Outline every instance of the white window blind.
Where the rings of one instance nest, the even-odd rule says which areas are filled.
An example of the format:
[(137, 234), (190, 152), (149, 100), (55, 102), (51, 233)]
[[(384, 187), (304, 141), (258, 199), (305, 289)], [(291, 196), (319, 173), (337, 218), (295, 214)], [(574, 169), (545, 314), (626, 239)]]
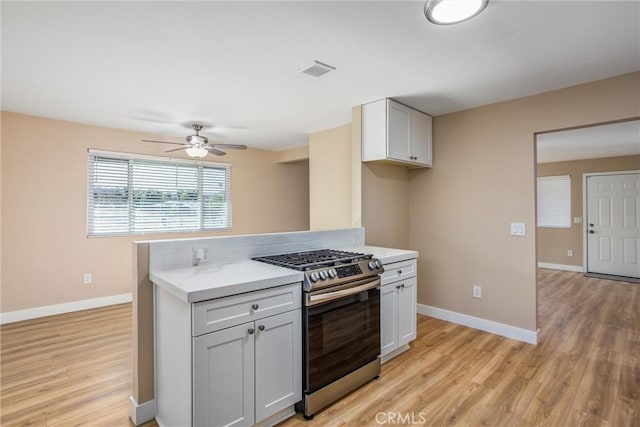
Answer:
[(537, 177), (537, 223), (538, 227), (569, 228), (571, 225), (571, 177), (568, 175), (560, 176)]
[(147, 156), (89, 150), (88, 157), (88, 219), (87, 232), (89, 237), (166, 232), (178, 232), (229, 229), (231, 225), (230, 165), (190, 160), (169, 159), (161, 157)]

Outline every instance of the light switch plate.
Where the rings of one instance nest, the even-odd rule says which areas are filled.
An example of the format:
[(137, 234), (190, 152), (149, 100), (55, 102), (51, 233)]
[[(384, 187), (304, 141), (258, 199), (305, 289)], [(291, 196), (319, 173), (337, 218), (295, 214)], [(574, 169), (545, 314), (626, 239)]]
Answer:
[(512, 222), (511, 225), (511, 235), (514, 236), (525, 236), (526, 234), (525, 223), (518, 223)]
[(581, 217), (574, 217), (574, 223), (577, 224), (581, 224), (583, 222), (583, 218)]

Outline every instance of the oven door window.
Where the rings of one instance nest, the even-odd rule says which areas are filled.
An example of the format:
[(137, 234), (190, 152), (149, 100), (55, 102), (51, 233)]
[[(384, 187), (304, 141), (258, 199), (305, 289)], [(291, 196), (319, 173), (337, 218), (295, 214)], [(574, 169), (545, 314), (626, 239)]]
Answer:
[(373, 289), (323, 304), (307, 308), (306, 377), (306, 392), (313, 392), (322, 387), (376, 359), (380, 352), (380, 289)]

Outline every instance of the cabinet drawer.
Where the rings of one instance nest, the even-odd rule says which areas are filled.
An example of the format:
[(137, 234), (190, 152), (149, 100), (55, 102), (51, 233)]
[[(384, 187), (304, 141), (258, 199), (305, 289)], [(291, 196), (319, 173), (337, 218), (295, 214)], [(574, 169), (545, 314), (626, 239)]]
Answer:
[(417, 263), (416, 259), (412, 259), (383, 265), (385, 271), (383, 273), (381, 277), (381, 284), (383, 285), (415, 276), (417, 275)]
[(201, 302), (193, 305), (193, 336), (197, 336), (266, 317), (296, 309), (301, 307), (301, 283), (283, 286)]

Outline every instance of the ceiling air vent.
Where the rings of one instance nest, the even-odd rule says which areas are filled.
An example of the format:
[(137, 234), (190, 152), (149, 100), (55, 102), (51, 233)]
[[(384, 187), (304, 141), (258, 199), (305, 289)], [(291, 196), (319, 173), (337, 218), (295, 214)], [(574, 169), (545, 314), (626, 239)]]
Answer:
[(306, 66), (299, 69), (299, 71), (305, 74), (315, 77), (319, 77), (331, 71), (336, 69), (336, 68), (327, 64), (317, 61), (313, 61), (312, 63)]

